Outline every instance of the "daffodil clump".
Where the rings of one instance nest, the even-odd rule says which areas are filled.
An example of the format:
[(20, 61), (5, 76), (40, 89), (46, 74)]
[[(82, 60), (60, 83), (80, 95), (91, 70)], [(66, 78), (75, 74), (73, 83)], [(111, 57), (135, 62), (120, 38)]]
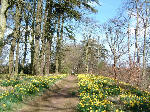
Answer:
[(6, 80), (1, 80), (0, 82), (0, 86), (5, 86), (6, 87), (10, 86), (14, 86), (19, 83), (21, 82), (18, 80), (12, 79), (8, 80), (4, 79)]
[(119, 85), (122, 86), (123, 90), (122, 94), (120, 94), (120, 99), (124, 105), (124, 108), (130, 110), (134, 112), (150, 112), (150, 92), (146, 91), (143, 91), (138, 88), (139, 87), (134, 87), (128, 84), (125, 84), (126, 86)]
[(7, 82), (1, 81), (0, 84), (1, 86), (5, 86), (6, 87), (11, 86), (12, 88), (12, 89), (4, 91), (4, 92), (0, 94), (0, 111), (4, 111), (12, 109), (11, 108), (13, 103), (19, 103), (19, 102), (24, 100), (27, 96), (35, 95), (41, 91), (43, 91), (43, 89), (46, 89), (58, 80), (63, 78), (67, 76), (64, 74), (65, 75), (60, 75), (54, 76), (56, 75), (50, 76), (25, 76), (21, 77), (19, 81), (14, 79), (8, 80), (4, 80)]
[(105, 112), (106, 110), (110, 110), (112, 102), (106, 99), (107, 95), (108, 94), (104, 94), (103, 86), (102, 82), (97, 79), (99, 78), (93, 75), (87, 75), (81, 74), (83, 75), (78, 75), (79, 83), (79, 89), (80, 87), (79, 91), (80, 95), (79, 93), (80, 103), (78, 105), (78, 110), (82, 112), (101, 112), (101, 111)]
[(121, 102), (122, 101), (124, 104), (125, 108), (131, 110), (135, 112), (150, 112), (150, 95), (146, 96), (139, 96), (132, 94), (124, 94), (120, 95)]
[(128, 84), (123, 82), (119, 82), (119, 81), (112, 78), (102, 76), (98, 76), (86, 74), (79, 74), (78, 77), (79, 83), (78, 81), (79, 87), (79, 96), (80, 102), (78, 105), (78, 110), (81, 112), (125, 112), (129, 111), (136, 112), (150, 112), (150, 93), (146, 91), (142, 91), (136, 87), (134, 87)]

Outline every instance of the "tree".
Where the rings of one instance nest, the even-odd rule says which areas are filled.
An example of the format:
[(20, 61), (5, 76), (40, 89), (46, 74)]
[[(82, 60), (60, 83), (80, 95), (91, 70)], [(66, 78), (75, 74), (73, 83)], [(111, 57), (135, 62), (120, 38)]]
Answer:
[(142, 84), (144, 85), (142, 85), (145, 89), (147, 86), (147, 81), (148, 83), (147, 79), (149, 80), (148, 76), (147, 78), (146, 76), (146, 43), (147, 37), (148, 23), (148, 9), (147, 0), (144, 1), (146, 2), (145, 6), (146, 4), (145, 8), (144, 13), (145, 11), (145, 17), (141, 19), (143, 19), (144, 26), (143, 24), (144, 30), (144, 40), (143, 45), (144, 43), (143, 48), (143, 65), (142, 78)]
[(8, 0), (1, 0), (0, 4), (1, 2), (0, 6), (1, 4), (0, 15), (0, 22), (1, 20), (0, 25), (0, 57), (1, 55), (3, 45), (3, 41), (4, 35), (6, 28), (6, 12), (9, 5), (8, 4)]
[(39, 43), (41, 36), (41, 30), (42, 16), (42, 0), (38, 0), (37, 5), (37, 10), (36, 21), (36, 25), (35, 40), (35, 48), (34, 59), (35, 57), (34, 64), (35, 74), (38, 75), (39, 75), (39, 66), (40, 68), (39, 63), (39, 52), (40, 48)]
[[(66, 38), (69, 39), (75, 40), (74, 36), (74, 32), (71, 25), (68, 23), (74, 21), (79, 22), (84, 15), (82, 15), (81, 10), (82, 9), (88, 10), (95, 13), (96, 9), (89, 5), (88, 2), (75, 0), (74, 1), (58, 0), (59, 1), (48, 0), (42, 1), (44, 0), (16, 0), (18, 1), (12, 0), (13, 1), (7, 0), (8, 6), (3, 13), (6, 17), (6, 12), (8, 12), (7, 17), (8, 23), (7, 27), (13, 30), (13, 32), (4, 39), (2, 39), (2, 40), (6, 46), (12, 46), (10, 47), (9, 60), (9, 73), (12, 74), (17, 74), (20, 72), (20, 68), (22, 68), (22, 72), (20, 73), (28, 73), (24, 70), (26, 69), (30, 69), (31, 74), (38, 75), (49, 74), (50, 70), (51, 62), (52, 59), (56, 61), (57, 63), (56, 69), (57, 73), (60, 72), (63, 65), (62, 64), (63, 57), (62, 53), (64, 52), (63, 49), (64, 43), (63, 43)], [(51, 49), (55, 46), (56, 44), (56, 49), (54, 49), (53, 54)], [(55, 41), (55, 36), (57, 37), (57, 41)], [(26, 67), (26, 66), (30, 65), (30, 68)], [(6, 21), (6, 18), (2, 20)], [(28, 62), (25, 60), (29, 60)], [(4, 2), (3, 4), (0, 5), (4, 5)], [(31, 32), (28, 31), (31, 30)], [(6, 28), (6, 23), (5, 26)], [(19, 67), (19, 72), (18, 70)]]
[[(19, 52), (19, 40), (20, 36), (19, 33), (20, 35), (19, 29), (20, 31), (20, 15), (21, 17), (20, 12), (21, 14), (20, 10), (21, 10), (19, 6), (19, 2), (17, 5), (16, 3), (16, 13), (14, 19), (15, 17), (14, 21), (15, 19), (15, 26), (13, 38), (11, 46), (11, 48), (9, 56), (9, 74), (12, 75), (13, 75), (15, 71), (15, 74), (18, 74), (18, 66), (19, 60), (18, 62)], [(13, 66), (14, 68), (14, 54), (16, 43), (17, 41), (16, 56), (15, 70), (14, 70)]]
[(62, 39), (63, 35), (63, 31), (64, 23), (65, 19), (69, 18), (71, 19), (80, 20), (82, 15), (81, 14), (77, 9), (76, 11), (76, 7), (77, 7), (81, 8), (79, 7), (84, 6), (84, 8), (89, 10), (95, 13), (96, 11), (95, 9), (83, 1), (64, 1), (66, 2), (59, 1), (58, 5), (57, 3), (54, 5), (58, 6), (56, 7), (57, 23), (57, 38), (56, 53), (56, 59), (55, 64), (56, 62), (56, 67), (55, 71), (57, 75), (58, 74), (61, 62), (61, 61), (60, 57), (62, 52), (61, 51), (62, 40), (63, 38)]
[(111, 55), (109, 55), (113, 58), (113, 62), (114, 76), (116, 80), (117, 76), (117, 63), (120, 58), (125, 54), (126, 54), (127, 50), (125, 49), (126, 47), (126, 45), (124, 41), (125, 41), (125, 35), (122, 29), (124, 24), (120, 21), (118, 20), (120, 19), (111, 19), (108, 24), (105, 24), (104, 26), (106, 37), (106, 42), (108, 43), (111, 53)]

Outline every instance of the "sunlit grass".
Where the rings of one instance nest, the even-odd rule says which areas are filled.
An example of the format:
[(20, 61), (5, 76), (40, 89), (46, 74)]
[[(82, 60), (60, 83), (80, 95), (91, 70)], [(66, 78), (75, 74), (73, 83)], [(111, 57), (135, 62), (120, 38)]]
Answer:
[(79, 81), (78, 83), (80, 88), (79, 90), (79, 94), (80, 102), (78, 105), (78, 110), (81, 112), (124, 112), (130, 111), (135, 112), (149, 112), (150, 110), (150, 93), (146, 91), (142, 91), (137, 88), (125, 83), (121, 82), (118, 83), (118, 81), (114, 79), (106, 77), (101, 76), (89, 75), (81, 74), (77, 76)]
[(43, 90), (48, 88), (58, 80), (62, 78), (66, 77), (65, 73), (64, 75), (60, 75), (54, 76), (56, 75), (46, 76), (31, 76), (27, 75), (23, 76), (16, 76), (18, 77), (17, 79), (15, 78), (8, 80), (4, 79), (6, 80), (1, 80), (0, 83), (1, 87), (13, 87), (9, 90), (6, 90), (1, 93), (0, 96), (0, 110), (1, 112), (4, 111), (11, 110), (12, 106), (14, 103), (18, 103), (22, 101), (28, 97), (29, 96), (35, 95), (41, 91), (43, 91)]

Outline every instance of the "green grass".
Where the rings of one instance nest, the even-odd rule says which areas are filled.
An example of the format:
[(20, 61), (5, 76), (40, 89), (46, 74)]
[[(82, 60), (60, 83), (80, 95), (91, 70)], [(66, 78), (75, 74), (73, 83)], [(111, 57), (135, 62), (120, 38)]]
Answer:
[(120, 82), (111, 78), (100, 76), (91, 75), (87, 75), (81, 74), (83, 75), (78, 75), (79, 83), (79, 88), (80, 86), (79, 93), (80, 102), (78, 105), (78, 111), (81, 112), (150, 112), (150, 93), (146, 91), (143, 91), (136, 87), (134, 87), (130, 85), (123, 82)]
[(10, 111), (12, 109), (13, 105), (21, 102), (28, 97), (31, 97), (36, 95), (41, 92), (45, 89), (47, 89), (58, 80), (65, 77), (66, 75), (49, 76), (31, 76), (25, 75), (27, 76), (17, 76), (17, 78), (15, 78), (8, 80), (1, 80), (0, 82), (1, 88), (6, 88), (11, 87), (11, 89), (7, 90), (3, 91), (5, 92), (0, 93), (0, 112), (6, 111)]

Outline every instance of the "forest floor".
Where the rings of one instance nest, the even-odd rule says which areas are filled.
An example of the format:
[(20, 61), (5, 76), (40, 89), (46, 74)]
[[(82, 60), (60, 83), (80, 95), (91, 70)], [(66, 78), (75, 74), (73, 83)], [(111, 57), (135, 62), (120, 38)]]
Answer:
[(57, 82), (49, 89), (42, 95), (38, 97), (34, 100), (23, 104), (23, 108), (17, 111), (18, 112), (74, 112), (76, 111), (76, 107), (79, 102), (78, 96), (77, 95), (78, 91), (77, 78), (76, 76), (68, 76), (68, 77), (61, 80)]

